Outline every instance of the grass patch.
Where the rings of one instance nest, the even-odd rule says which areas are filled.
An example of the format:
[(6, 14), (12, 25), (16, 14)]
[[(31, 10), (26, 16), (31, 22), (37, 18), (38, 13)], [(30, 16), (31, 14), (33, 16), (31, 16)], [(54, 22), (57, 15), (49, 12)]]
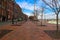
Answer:
[(45, 30), (44, 32), (46, 33), (51, 37), (55, 39), (60, 39), (60, 29), (58, 32), (55, 30)]
[(1, 38), (13, 30), (0, 30), (0, 38)]

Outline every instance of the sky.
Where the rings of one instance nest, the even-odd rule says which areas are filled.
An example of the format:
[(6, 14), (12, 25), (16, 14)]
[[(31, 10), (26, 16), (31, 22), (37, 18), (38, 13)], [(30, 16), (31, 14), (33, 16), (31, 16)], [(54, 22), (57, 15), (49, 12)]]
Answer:
[[(22, 8), (23, 13), (29, 16), (33, 15), (34, 9), (34, 0), (15, 0), (18, 5)], [(52, 13), (52, 10), (47, 6), (49, 9), (45, 9), (44, 14), (45, 15), (44, 18), (46, 19), (50, 19), (54, 18), (54, 20), (56, 15), (55, 15), (53, 11)], [(45, 4), (40, 0), (36, 0), (36, 9), (40, 9), (41, 6), (44, 6), (45, 8)], [(40, 15), (37, 17), (40, 18)], [(59, 15), (60, 15), (60, 14), (59, 13)]]

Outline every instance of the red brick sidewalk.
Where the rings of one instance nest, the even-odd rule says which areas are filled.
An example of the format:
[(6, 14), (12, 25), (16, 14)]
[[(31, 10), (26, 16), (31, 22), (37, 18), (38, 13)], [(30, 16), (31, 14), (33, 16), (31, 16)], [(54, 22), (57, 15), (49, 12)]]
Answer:
[(6, 25), (1, 27), (0, 30), (5, 29), (13, 30), (13, 31), (9, 33), (2, 38), (0, 40), (53, 40), (51, 37), (46, 34), (43, 30), (38, 27), (33, 23), (30, 21), (28, 21), (21, 26), (16, 26)]

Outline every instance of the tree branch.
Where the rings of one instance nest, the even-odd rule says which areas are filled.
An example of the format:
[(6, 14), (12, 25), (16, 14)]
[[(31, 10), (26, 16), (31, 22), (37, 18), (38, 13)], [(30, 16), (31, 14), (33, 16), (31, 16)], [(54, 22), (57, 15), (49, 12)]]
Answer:
[(47, 5), (55, 12), (55, 9), (53, 7), (54, 5), (51, 6), (51, 5), (44, 0), (41, 0)]

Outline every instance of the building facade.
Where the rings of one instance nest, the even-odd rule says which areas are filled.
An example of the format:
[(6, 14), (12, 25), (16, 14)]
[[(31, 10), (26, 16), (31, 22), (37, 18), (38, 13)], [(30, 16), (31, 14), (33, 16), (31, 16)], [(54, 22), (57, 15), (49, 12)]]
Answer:
[[(22, 16), (23, 16), (22, 11), (22, 10), (19, 5), (14, 1), (16, 0), (0, 0), (0, 21), (9, 21), (7, 20), (17, 19), (21, 17)], [(24, 18), (25, 17), (23, 17), (23, 18)]]

